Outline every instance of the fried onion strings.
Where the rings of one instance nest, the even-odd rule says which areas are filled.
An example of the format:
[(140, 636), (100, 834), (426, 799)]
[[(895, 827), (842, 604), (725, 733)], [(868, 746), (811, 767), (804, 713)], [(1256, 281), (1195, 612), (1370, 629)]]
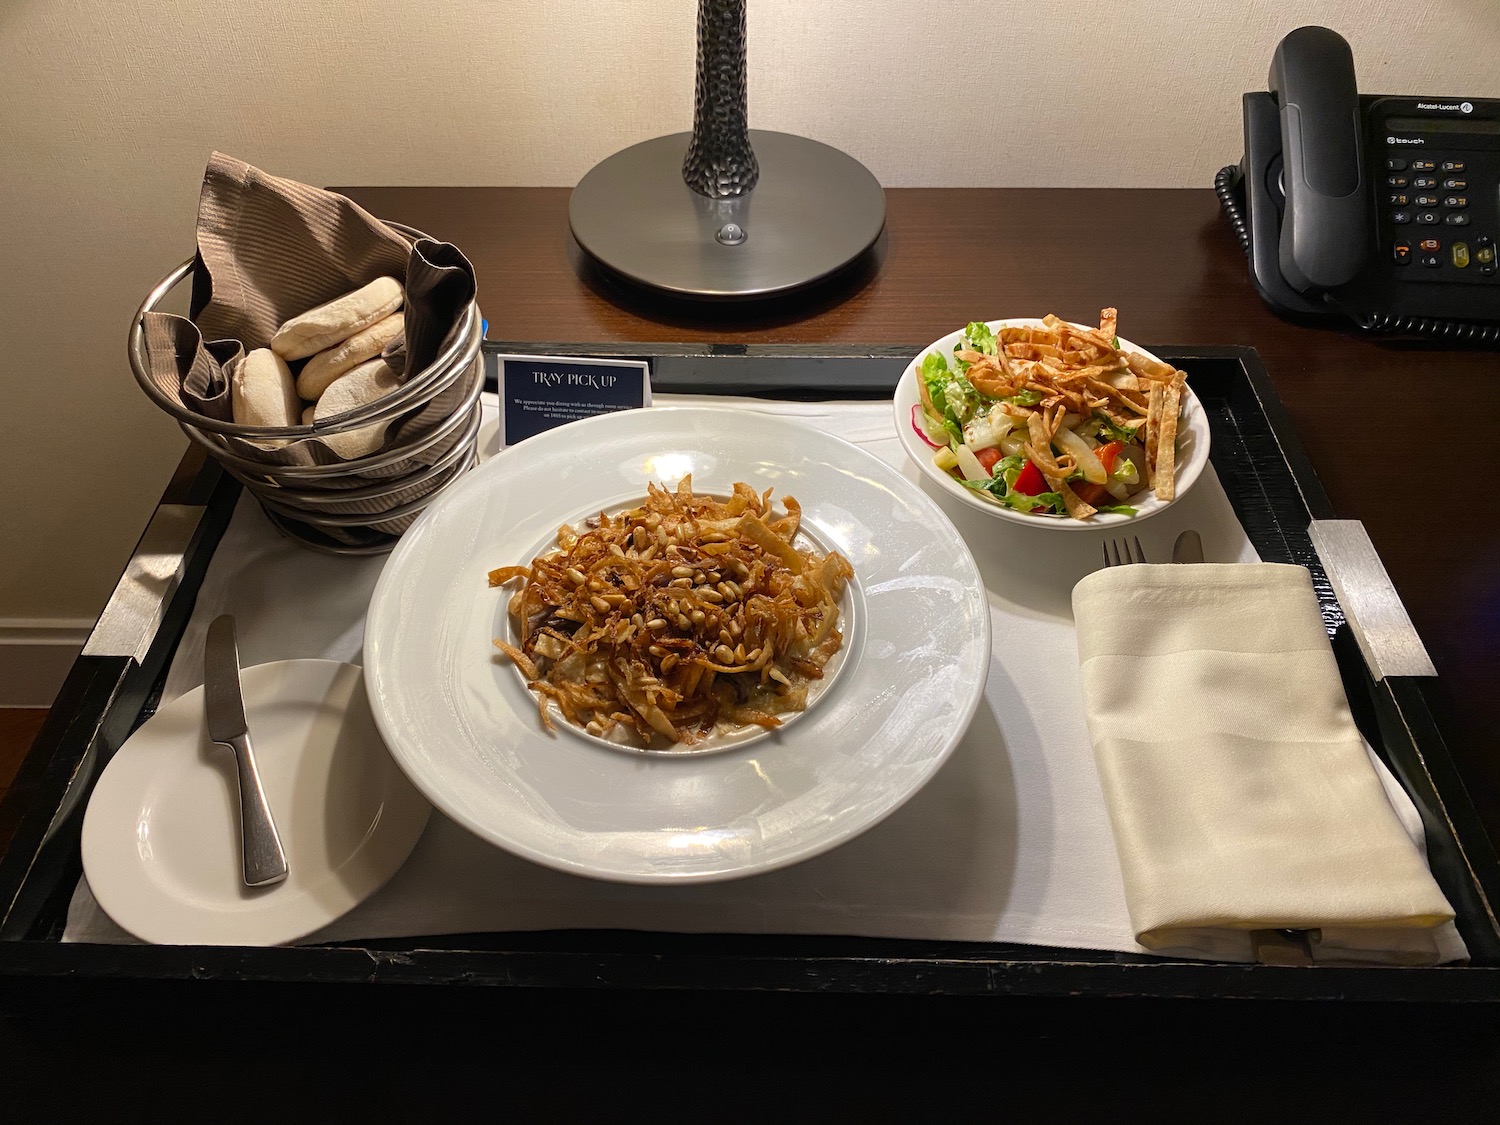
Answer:
[(557, 548), (523, 566), (505, 566), (489, 572), (490, 586), (522, 581), (508, 605), (521, 643), (496, 639), (496, 647), (519, 668), (537, 697), (543, 725), (552, 730), (549, 704), (590, 734), (636, 745), (691, 745), (714, 733), (752, 726), (772, 728), (807, 706), (808, 689), (842, 645), (838, 605), (853, 568), (837, 551), (822, 555), (796, 545), (802, 511), (794, 498), (785, 498), (782, 513), (772, 512), (769, 488), (763, 495), (741, 482), (726, 501), (694, 495), (689, 475), (672, 492), (651, 483), (644, 504), (614, 515), (602, 513), (579, 530), (565, 524), (558, 532)]

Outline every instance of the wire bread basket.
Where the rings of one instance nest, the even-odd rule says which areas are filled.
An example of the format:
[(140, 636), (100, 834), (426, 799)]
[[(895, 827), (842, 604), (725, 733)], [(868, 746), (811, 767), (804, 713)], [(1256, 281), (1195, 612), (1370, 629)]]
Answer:
[[(434, 362), (405, 378), (401, 386), (383, 397), (308, 426), (254, 427), (205, 416), (165, 391), (150, 375), (146, 346), (146, 317), (194, 272), (195, 259), (187, 259), (151, 290), (132, 319), (127, 354), (136, 380), (152, 402), (175, 419), (185, 434), (255, 496), (268, 517), (280, 531), (315, 549), (338, 554), (370, 555), (387, 552), (441, 489), (475, 463), (481, 416), (483, 322), (475, 300), (462, 307)], [(282, 464), (254, 459), (256, 448), (346, 432), (378, 424), (388, 427), (382, 447), (367, 456), (327, 463)], [(426, 236), (413, 229), (389, 222), (389, 226), (415, 240)]]

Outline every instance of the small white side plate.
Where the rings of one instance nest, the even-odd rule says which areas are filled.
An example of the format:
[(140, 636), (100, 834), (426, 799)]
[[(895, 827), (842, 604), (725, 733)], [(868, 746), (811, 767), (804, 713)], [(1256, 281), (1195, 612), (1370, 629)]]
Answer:
[(242, 885), (236, 782), (232, 752), (207, 740), (201, 686), (163, 707), (125, 742), (106, 768), (91, 797), (82, 832), (83, 867), (96, 900), (119, 925), (143, 940), (159, 944), (270, 945), (294, 941), (337, 919), (384, 884), (404, 863), (426, 825), (431, 808), (392, 760), (371, 718), (360, 667), (328, 660), (290, 660), (245, 668), (241, 677), (246, 715), (265, 790), (288, 856), (290, 875), (283, 884), (254, 889)]

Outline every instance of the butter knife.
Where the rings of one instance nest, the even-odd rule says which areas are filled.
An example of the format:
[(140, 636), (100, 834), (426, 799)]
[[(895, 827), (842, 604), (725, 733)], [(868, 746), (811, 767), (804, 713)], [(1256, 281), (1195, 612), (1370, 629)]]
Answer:
[(205, 705), (209, 739), (235, 751), (241, 814), (243, 881), (247, 886), (256, 887), (279, 883), (287, 878), (289, 866), (263, 790), (253, 753), (243, 707), (234, 617), (226, 614), (213, 621), (208, 631), (205, 649)]
[(1186, 530), (1179, 535), (1175, 542), (1172, 557), (1173, 563), (1202, 563), (1204, 559), (1201, 537), (1196, 530)]

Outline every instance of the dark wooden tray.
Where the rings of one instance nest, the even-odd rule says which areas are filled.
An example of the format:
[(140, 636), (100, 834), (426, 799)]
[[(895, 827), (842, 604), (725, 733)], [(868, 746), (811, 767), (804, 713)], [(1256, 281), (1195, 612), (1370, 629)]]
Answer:
[[(239, 486), (208, 465), (193, 482), (189, 505), (202, 505), (185, 543), (176, 586), (134, 651), (89, 651), (77, 661), (0, 814), (0, 830), (15, 829), (0, 869), (0, 978), (10, 1002), (52, 1004), (80, 990), (166, 993), (185, 981), (213, 981), (236, 992), (308, 993), (309, 986), (383, 982), (451, 993), (456, 988), (591, 991), (623, 996), (778, 992), (906, 995), (934, 993), (1064, 999), (1346, 1001), (1451, 1003), (1500, 1000), (1500, 867), (1429, 712), (1420, 680), (1370, 677), (1307, 534), (1309, 519), (1335, 516), (1253, 349), (1157, 347), (1154, 351), (1187, 370), (1211, 420), (1213, 463), (1240, 521), (1263, 559), (1307, 565), (1314, 577), (1356, 720), (1422, 812), (1434, 874), (1455, 908), (1473, 963), (1432, 968), (1280, 967), (1176, 961), (1134, 955), (988, 943), (761, 935), (686, 935), (597, 930), (459, 935), (323, 946), (266, 949), (62, 944), (68, 902), (80, 874), (79, 836), (86, 799), (101, 768), (129, 734), (153, 712), (164, 673), (187, 620), (203, 573), (233, 510)], [(797, 398), (885, 398), (916, 348), (820, 349), (808, 347), (485, 343), (487, 356), (508, 352), (648, 358), (656, 391)]]

